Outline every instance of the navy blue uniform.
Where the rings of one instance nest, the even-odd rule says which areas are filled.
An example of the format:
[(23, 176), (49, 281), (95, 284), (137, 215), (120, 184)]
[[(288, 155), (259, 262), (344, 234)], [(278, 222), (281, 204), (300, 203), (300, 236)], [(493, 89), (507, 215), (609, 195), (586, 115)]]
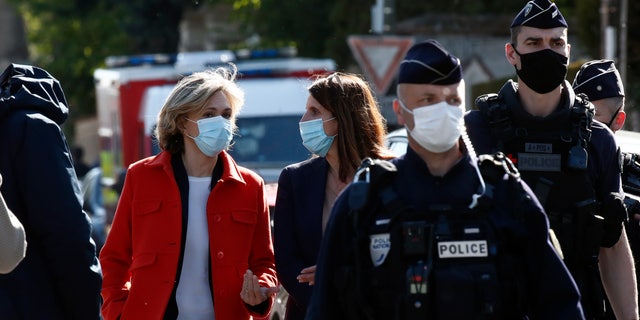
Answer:
[[(487, 116), (480, 111), (470, 111), (465, 117), (465, 122), (469, 136), (478, 153), (492, 153), (499, 150), (508, 155), (516, 165), (526, 183), (534, 190), (545, 209), (560, 241), (566, 264), (581, 289), (586, 315), (590, 317), (600, 314), (603, 295), (597, 270), (598, 266), (597, 253), (599, 247), (611, 247), (619, 240), (626, 212), (621, 203), (620, 157), (612, 132), (602, 123), (595, 121), (588, 127), (590, 138), (586, 142), (586, 147), (579, 149), (586, 151), (586, 171), (570, 168), (568, 164), (569, 152), (561, 150), (560, 136), (569, 141), (576, 138), (571, 136), (572, 127), (578, 126), (570, 111), (579, 102), (567, 81), (563, 87), (560, 104), (551, 114), (545, 117), (532, 116), (522, 108), (517, 90), (517, 84), (510, 79), (498, 93), (500, 104), (506, 106), (509, 116), (509, 125), (517, 137), (511, 139), (507, 136), (498, 137)], [(602, 227), (594, 228), (597, 232), (585, 232), (578, 227), (577, 219), (585, 216), (577, 207), (581, 200), (591, 197), (595, 200), (595, 209), (590, 209), (589, 213), (602, 217)], [(593, 242), (593, 249), (584, 249), (589, 241)], [(575, 230), (567, 231), (573, 223)], [(516, 144), (504, 141), (518, 141)], [(581, 232), (583, 240), (579, 240)]]
[[(620, 159), (613, 133), (602, 123), (594, 121), (591, 126), (591, 138), (588, 144), (588, 173), (597, 197), (601, 199), (608, 197), (611, 192), (622, 194), (620, 175)], [(528, 123), (534, 125), (553, 120), (554, 116), (574, 103), (574, 93), (567, 81), (564, 86), (561, 104), (553, 114), (543, 118), (531, 116), (524, 111), (520, 102), (517, 92), (517, 84), (510, 79), (500, 91), (499, 95), (503, 97), (515, 116)], [(497, 138), (492, 135), (490, 126), (478, 110), (467, 112), (465, 119), (468, 134), (477, 153), (481, 154), (502, 151), (508, 154), (508, 150), (498, 150), (497, 143)]]
[[(550, 244), (547, 221), (543, 210), (524, 183), (517, 182), (522, 184), (521, 194), (526, 199), (519, 209), (523, 221), (516, 221), (502, 204), (510, 202), (506, 187), (495, 187), (493, 198), (494, 209), (488, 217), (503, 234), (518, 233), (526, 240), (519, 243), (520, 263), (514, 265), (515, 269), (498, 271), (498, 279), (505, 279), (516, 273), (525, 294), (522, 313), (533, 319), (583, 319), (577, 288), (567, 270)], [(354, 246), (350, 246), (359, 231), (353, 231), (352, 212), (349, 207), (349, 197), (354, 188), (352, 183), (336, 201), (322, 245), (318, 262), (314, 292), (306, 320), (325, 319), (345, 319), (366, 318), (361, 315), (348, 314), (350, 307), (365, 302), (373, 319), (409, 319), (403, 313), (396, 297), (402, 296), (403, 292), (389, 292), (387, 296), (375, 301), (364, 301), (356, 294), (351, 296), (344, 292), (352, 291), (350, 277), (367, 276), (357, 271), (349, 273), (344, 270), (354, 270)], [(468, 207), (473, 195), (477, 193), (480, 184), (474, 160), (466, 155), (443, 177), (432, 176), (425, 163), (410, 147), (405, 156), (392, 160), (398, 171), (391, 185), (402, 203), (418, 212), (424, 212), (441, 203), (457, 207)], [(379, 281), (399, 284), (395, 289), (401, 288), (405, 280), (405, 272), (389, 272), (385, 279), (361, 279), (373, 289)], [(392, 264), (402, 246), (391, 237), (389, 254), (380, 267)], [(433, 310), (440, 316), (432, 318), (447, 318), (457, 313), (454, 307), (444, 310)], [(440, 299), (447, 291), (447, 287), (433, 288), (436, 299)], [(374, 193), (369, 199), (373, 207), (380, 206), (379, 200)], [(459, 291), (452, 294), (463, 296), (468, 293)], [(378, 216), (380, 210), (372, 210), (371, 214)], [(461, 303), (460, 308), (470, 307)], [(481, 300), (486, 297), (475, 297)]]

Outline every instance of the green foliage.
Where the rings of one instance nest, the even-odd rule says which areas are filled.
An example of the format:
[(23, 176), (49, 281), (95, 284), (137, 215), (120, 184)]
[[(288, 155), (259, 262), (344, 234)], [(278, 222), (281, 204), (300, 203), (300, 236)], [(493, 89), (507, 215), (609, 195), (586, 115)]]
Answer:
[[(330, 13), (329, 18), (329, 24), (334, 27), (329, 31), (329, 36), (325, 38), (323, 45), (325, 49), (320, 51), (324, 55), (332, 58), (336, 61), (338, 68), (344, 70), (348, 65), (353, 65), (355, 61), (348, 45), (347, 40), (348, 36), (353, 35), (365, 35), (371, 33), (371, 18), (369, 13), (369, 9), (372, 1), (362, 0), (352, 0), (350, 1), (337, 1)], [(367, 14), (361, 14), (364, 10)], [(362, 9), (367, 7), (367, 10)]]
[(634, 36), (637, 31), (640, 27), (640, 19), (636, 19), (640, 16), (640, 2), (631, 0), (629, 0), (628, 25), (628, 38), (627, 69), (627, 75), (625, 91), (626, 97), (626, 108), (638, 108), (637, 101), (640, 100), (640, 39)]
[(117, 55), (154, 52), (176, 52), (179, 31), (178, 27), (182, 13), (183, 0), (99, 0), (95, 1), (73, 0), (9, 0), (24, 17), (27, 28), (27, 35), (32, 63), (46, 69), (60, 81), (70, 106), (71, 118), (67, 123), (73, 123), (75, 119), (95, 114), (95, 93), (93, 79), (93, 71), (97, 68), (103, 66), (105, 58), (110, 55)]
[(272, 47), (292, 44), (297, 47), (300, 55), (305, 56), (322, 56), (325, 52), (325, 44), (323, 39), (327, 39), (330, 35), (332, 27), (327, 19), (335, 1), (317, 0), (294, 0), (290, 1), (272, 0), (239, 0), (233, 2), (236, 13), (235, 17), (244, 23), (246, 28), (260, 35), (261, 47)]
[(579, 38), (581, 42), (585, 47), (590, 49), (589, 53), (595, 57), (599, 56), (600, 46), (600, 17), (599, 10), (594, 10), (594, 8), (599, 8), (600, 4), (600, 0), (582, 0), (577, 2), (576, 6), (577, 22), (577, 29)]
[[(71, 107), (72, 119), (95, 114), (95, 101), (92, 75), (95, 68), (103, 66), (106, 56), (149, 53), (176, 52), (179, 39), (179, 26), (184, 9), (223, 3), (233, 5), (232, 19), (241, 22), (242, 33), (260, 35), (260, 47), (297, 46), (300, 56), (329, 57), (337, 61), (339, 69), (344, 70), (355, 63), (346, 41), (349, 35), (370, 33), (371, 8), (376, 0), (127, 0), (7, 0), (18, 8), (25, 18), (31, 56), (34, 63), (48, 70), (61, 81)], [(396, 21), (411, 19), (429, 13), (450, 13), (495, 15), (506, 14), (513, 15), (521, 9), (526, 1), (498, 0), (476, 0), (422, 1), (394, 0)], [(566, 18), (576, 19), (577, 27), (570, 28), (578, 34), (580, 42), (588, 47), (592, 56), (599, 57), (600, 34), (599, 11), (600, 0), (555, 0)], [(627, 86), (628, 100), (636, 99), (640, 72), (640, 42), (629, 36)], [(629, 30), (640, 28), (640, 19), (632, 19), (640, 15), (640, 2), (629, 0)], [(245, 46), (244, 42), (230, 45), (231, 49)]]
[(22, 14), (26, 23), (28, 40), (32, 63), (47, 70), (61, 82), (70, 107), (71, 117), (67, 124), (73, 123), (74, 119), (95, 113), (95, 103), (92, 72), (98, 66), (102, 64), (105, 56), (109, 54), (111, 48), (124, 47), (127, 38), (121, 33), (113, 32), (117, 29), (115, 15), (109, 15), (104, 3), (96, 3), (88, 1), (73, 1), (69, 0), (52, 2), (44, 0), (25, 1), (11, 0)]

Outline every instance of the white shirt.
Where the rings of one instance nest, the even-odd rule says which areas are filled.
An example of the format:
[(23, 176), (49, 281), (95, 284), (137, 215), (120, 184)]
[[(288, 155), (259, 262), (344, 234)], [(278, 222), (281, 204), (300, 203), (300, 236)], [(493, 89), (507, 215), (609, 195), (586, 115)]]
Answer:
[(176, 293), (176, 300), (178, 308), (178, 320), (210, 320), (215, 318), (209, 275), (209, 239), (206, 207), (210, 189), (211, 177), (189, 177), (189, 201), (187, 230), (183, 261), (179, 284)]

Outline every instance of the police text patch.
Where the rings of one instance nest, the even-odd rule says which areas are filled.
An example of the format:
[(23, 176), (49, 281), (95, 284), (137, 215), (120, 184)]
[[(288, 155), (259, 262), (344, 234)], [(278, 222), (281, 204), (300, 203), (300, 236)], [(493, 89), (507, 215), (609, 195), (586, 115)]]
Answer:
[(486, 240), (475, 240), (473, 241), (456, 241), (438, 242), (437, 246), (439, 258), (455, 258), (478, 257), (488, 257), (488, 248)]
[(537, 171), (560, 172), (561, 170), (561, 154), (552, 154), (530, 153), (518, 153), (518, 157), (517, 162), (518, 170), (523, 171)]

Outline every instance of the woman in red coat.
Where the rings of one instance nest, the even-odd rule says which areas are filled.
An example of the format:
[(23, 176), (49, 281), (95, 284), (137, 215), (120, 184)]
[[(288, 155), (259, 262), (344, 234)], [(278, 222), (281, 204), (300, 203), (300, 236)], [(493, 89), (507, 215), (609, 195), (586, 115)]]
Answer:
[(243, 93), (234, 82), (236, 71), (220, 68), (213, 71), (199, 72), (183, 78), (173, 90), (159, 113), (156, 133), (162, 152), (156, 156), (141, 160), (129, 167), (110, 233), (100, 255), (104, 278), (102, 292), (104, 302), (102, 310), (105, 319), (209, 319), (234, 320), (266, 317), (270, 310), (277, 285), (267, 203), (265, 197), (263, 180), (253, 172), (238, 166), (226, 151), (235, 130), (235, 118), (244, 100)]

